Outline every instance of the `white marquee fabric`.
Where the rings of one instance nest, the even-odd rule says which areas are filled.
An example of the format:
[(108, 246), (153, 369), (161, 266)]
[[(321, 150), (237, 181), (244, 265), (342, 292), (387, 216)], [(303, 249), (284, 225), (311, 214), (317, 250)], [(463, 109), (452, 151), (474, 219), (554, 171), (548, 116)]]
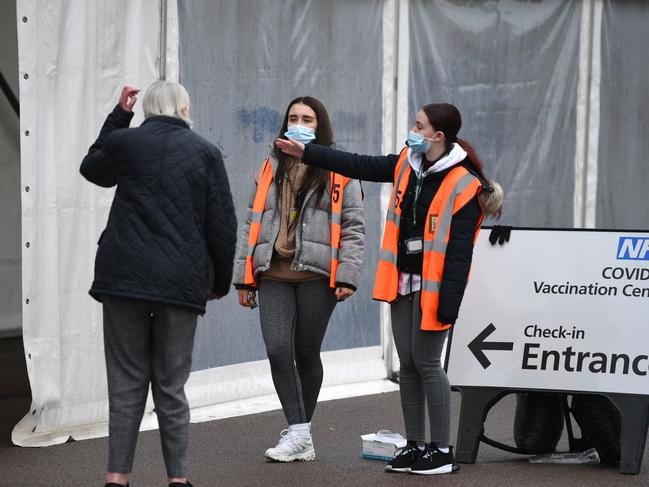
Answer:
[[(604, 81), (623, 87), (626, 80), (638, 80), (626, 98), (640, 98), (648, 81), (646, 66), (611, 63), (622, 44), (646, 45), (646, 31), (640, 21), (649, 9), (641, 1), (628, 8), (604, 0), (519, 2), (512, 0), (486, 2), (435, 0), (338, 0), (323, 4), (311, 1), (180, 3), (170, 0), (168, 5), (167, 79), (179, 79), (190, 88), (199, 132), (221, 146), (241, 200), (245, 180), (234, 157), (238, 137), (262, 137), (246, 146), (245, 168), (254, 167), (266, 141), (277, 129), (275, 111), (282, 111), (292, 95), (323, 93), (334, 114), (332, 119), (344, 149), (378, 154), (399, 149), (404, 141), (415, 108), (431, 101), (456, 102), (465, 115), (467, 134), (508, 194), (503, 222), (518, 225), (647, 227), (646, 216), (628, 209), (616, 195), (629, 185), (637, 196), (649, 183), (649, 173), (635, 162), (647, 143), (636, 131), (647, 125), (647, 110), (631, 111), (639, 120), (636, 126), (616, 104), (616, 95)], [(156, 0), (23, 0), (17, 7), (21, 116), (21, 155), (21, 179), (19, 204), (14, 182), (2, 181), (1, 194), (22, 207), (22, 324), (27, 365), (32, 391), (32, 408), (12, 432), (15, 445), (42, 446), (106, 434), (107, 405), (100, 305), (86, 294), (91, 282), (97, 239), (105, 224), (113, 192), (88, 184), (78, 173), (78, 166), (125, 83), (144, 88), (158, 77), (160, 2)], [(279, 407), (252, 314), (242, 319), (246, 327), (234, 331), (224, 317), (241, 315), (231, 297), (211, 305), (195, 348), (196, 365), (186, 388), (194, 422)], [(359, 302), (341, 311), (326, 344), (324, 399), (394, 389), (384, 378), (394, 369), (385, 309), (380, 314), (376, 305)], [(266, 44), (261, 51), (247, 44), (253, 29), (263, 28), (281, 6), (290, 7), (295, 23), (313, 35), (295, 48), (292, 43), (300, 30), (291, 30), (286, 40), (270, 28), (267, 35), (255, 32)], [(367, 190), (366, 209), (378, 236), (387, 191), (376, 187)], [(228, 86), (226, 104), (217, 103), (223, 92), (209, 85), (215, 80), (237, 84), (237, 68), (246, 75), (239, 86)], [(632, 175), (615, 169), (616, 146), (625, 146)], [(363, 33), (357, 42), (345, 43), (341, 33), (351, 21)], [(317, 77), (318, 43), (327, 44), (325, 70)], [(210, 121), (229, 112), (240, 115), (240, 125), (231, 127), (225, 118), (210, 125)], [(257, 93), (250, 77), (266, 71), (264, 93)], [(274, 69), (283, 59), (297, 69), (294, 78)], [(155, 415), (149, 402), (142, 428), (156, 427)], [(4, 294), (20, 289), (15, 278), (0, 281)], [(210, 340), (220, 336), (227, 349), (216, 357)], [(372, 58), (371, 76), (359, 70)], [(374, 237), (366, 243), (375, 254), (378, 243)], [(281, 79), (282, 86), (274, 89), (271, 75)], [(11, 267), (0, 257), (0, 273)], [(346, 320), (364, 320), (345, 329)], [(134, 126), (143, 119), (138, 108)], [(604, 109), (616, 115), (610, 122)], [(245, 98), (239, 106), (231, 99)], [(366, 284), (371, 288), (371, 269)]]
[(104, 2), (96, 1), (49, 1), (25, 0), (18, 4), (19, 71), (20, 75), (21, 132), (29, 130), (31, 135), (21, 140), (22, 186), (31, 188), (22, 195), (23, 340), (33, 399), (31, 410), (14, 430), (13, 440), (17, 445), (34, 446), (66, 441), (72, 429), (104, 422), (108, 416), (100, 307), (87, 293), (92, 277), (97, 239), (105, 224), (113, 193), (85, 182), (78, 170), (81, 160), (96, 137), (105, 118), (115, 105), (123, 83), (144, 88), (156, 79), (159, 38), (159, 3), (145, 0)]

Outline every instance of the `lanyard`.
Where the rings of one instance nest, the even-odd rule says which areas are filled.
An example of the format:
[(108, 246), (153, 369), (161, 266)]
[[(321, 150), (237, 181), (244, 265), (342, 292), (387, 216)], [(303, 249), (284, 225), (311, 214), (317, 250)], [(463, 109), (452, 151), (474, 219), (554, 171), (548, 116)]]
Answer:
[(423, 184), (424, 178), (424, 173), (417, 172), (416, 175), (417, 177), (416, 182), (414, 199), (413, 204), (413, 225), (417, 224), (416, 212), (417, 206), (417, 202), (420, 195)]

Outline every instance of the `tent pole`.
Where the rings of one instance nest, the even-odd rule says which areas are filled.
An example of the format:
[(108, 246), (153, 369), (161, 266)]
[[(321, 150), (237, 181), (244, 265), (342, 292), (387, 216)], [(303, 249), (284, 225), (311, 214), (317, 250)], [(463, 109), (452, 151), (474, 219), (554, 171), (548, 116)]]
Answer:
[(160, 53), (159, 58), (159, 80), (166, 80), (166, 65), (167, 43), (167, 0), (160, 0), (160, 44), (159, 49)]

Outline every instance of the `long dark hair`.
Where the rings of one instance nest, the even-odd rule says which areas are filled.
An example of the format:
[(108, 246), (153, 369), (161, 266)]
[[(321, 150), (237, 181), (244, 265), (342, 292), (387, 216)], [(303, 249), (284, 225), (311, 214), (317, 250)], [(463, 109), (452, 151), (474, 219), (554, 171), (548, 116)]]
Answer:
[[(315, 131), (316, 138), (311, 142), (321, 145), (328, 146), (333, 146), (334, 142), (333, 133), (328, 113), (324, 105), (318, 99), (308, 96), (303, 96), (292, 100), (287, 107), (283, 122), (277, 138), (287, 139), (283, 134), (287, 131), (289, 112), (292, 106), (296, 104), (303, 104), (309, 107), (315, 112), (317, 121), (317, 127)], [(323, 196), (329, 176), (327, 171), (323, 169), (310, 166), (307, 170), (304, 182), (302, 186), (296, 195), (296, 208), (300, 211), (304, 202), (304, 199), (310, 187), (317, 186), (318, 201)], [(273, 156), (278, 160), (278, 165), (275, 176), (276, 194), (278, 202), (286, 173), (286, 164), (289, 156), (285, 154), (274, 145), (272, 150)]]
[(472, 145), (467, 141), (457, 137), (462, 124), (461, 114), (458, 109), (454, 105), (447, 103), (435, 103), (426, 105), (422, 108), (434, 130), (443, 132), (444, 133), (448, 151), (452, 143), (457, 143), (464, 149), (483, 182), (488, 184), (488, 179), (484, 176), (483, 164)]

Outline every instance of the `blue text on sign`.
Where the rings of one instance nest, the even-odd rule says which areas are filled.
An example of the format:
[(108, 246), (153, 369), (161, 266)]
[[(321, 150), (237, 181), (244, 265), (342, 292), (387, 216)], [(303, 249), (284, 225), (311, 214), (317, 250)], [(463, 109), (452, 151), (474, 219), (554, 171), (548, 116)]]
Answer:
[(618, 242), (617, 259), (620, 260), (649, 260), (649, 238), (637, 237), (620, 237)]

